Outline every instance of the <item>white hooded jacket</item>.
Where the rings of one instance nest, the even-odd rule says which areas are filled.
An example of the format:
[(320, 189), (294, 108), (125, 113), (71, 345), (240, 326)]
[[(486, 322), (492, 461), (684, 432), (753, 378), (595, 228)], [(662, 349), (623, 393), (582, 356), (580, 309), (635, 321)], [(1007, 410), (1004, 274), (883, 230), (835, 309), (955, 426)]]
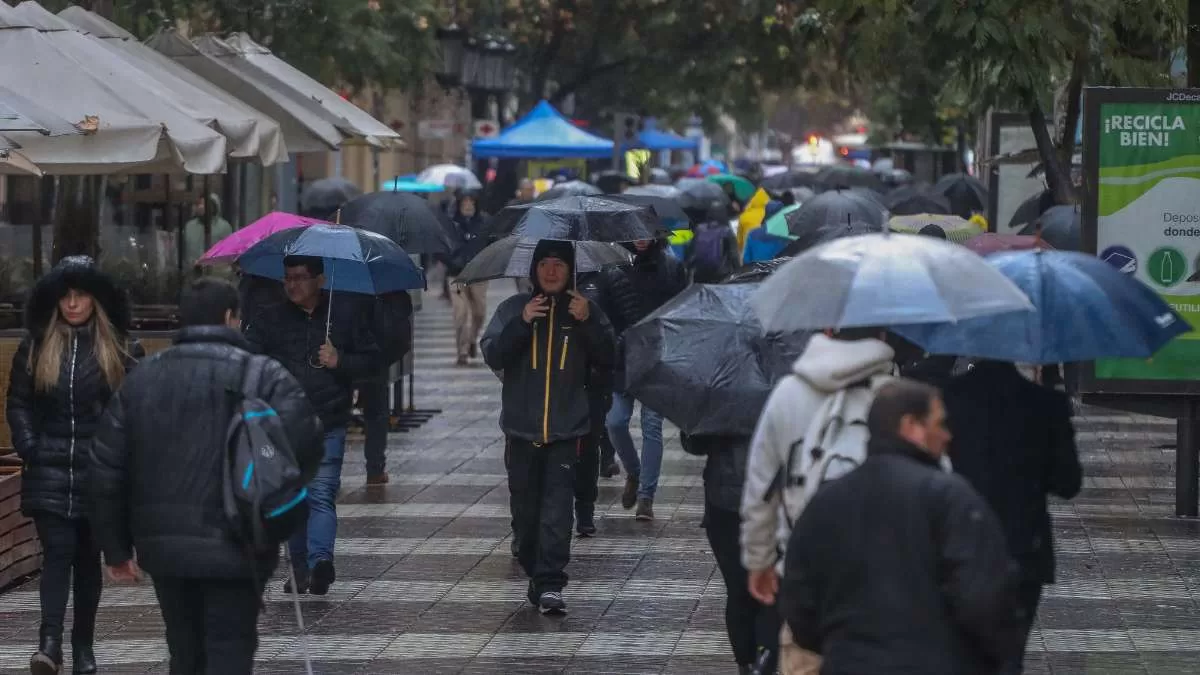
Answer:
[[(876, 389), (888, 380), (893, 368), (894, 350), (883, 341), (876, 339), (841, 341), (816, 333), (793, 366), (793, 375), (786, 377), (777, 384), (762, 411), (750, 448), (741, 508), (741, 544), (743, 565), (750, 571), (763, 570), (775, 564), (780, 573), (792, 525), (807, 502), (806, 486), (789, 480), (789, 461), (800, 461), (801, 471), (792, 468), (791, 475), (803, 475), (811, 460), (798, 451), (811, 439), (805, 439), (818, 413), (828, 413), (833, 406), (842, 419), (862, 422), (855, 427), (853, 439), (862, 438), (860, 463), (865, 454), (865, 421)], [(830, 399), (851, 386), (863, 386), (854, 394)], [(827, 478), (839, 477), (831, 465)]]

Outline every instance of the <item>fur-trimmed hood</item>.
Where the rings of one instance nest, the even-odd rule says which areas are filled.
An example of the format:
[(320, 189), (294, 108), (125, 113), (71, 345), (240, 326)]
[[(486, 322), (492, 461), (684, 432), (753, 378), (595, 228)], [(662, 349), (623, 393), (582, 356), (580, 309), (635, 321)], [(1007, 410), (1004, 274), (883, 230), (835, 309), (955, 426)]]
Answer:
[(59, 261), (51, 271), (38, 280), (31, 292), (25, 310), (25, 326), (35, 340), (40, 341), (51, 317), (56, 310), (58, 301), (71, 289), (83, 291), (91, 295), (104, 310), (116, 330), (122, 334), (127, 334), (131, 326), (131, 308), (125, 291), (118, 286), (113, 278), (100, 270), (93, 259), (87, 256), (68, 256)]

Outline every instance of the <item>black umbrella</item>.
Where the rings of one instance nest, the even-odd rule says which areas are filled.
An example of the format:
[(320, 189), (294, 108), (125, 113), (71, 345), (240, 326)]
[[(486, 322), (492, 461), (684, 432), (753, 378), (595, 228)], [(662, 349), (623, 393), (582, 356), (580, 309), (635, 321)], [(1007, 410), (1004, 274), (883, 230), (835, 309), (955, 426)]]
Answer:
[(1046, 190), (1024, 201), (1017, 209), (1009, 220), (1008, 227), (1013, 228), (1031, 223), (1044, 213), (1055, 205), (1054, 195), (1048, 190)]
[(929, 214), (951, 215), (951, 207), (948, 199), (939, 194), (913, 186), (906, 186), (897, 189), (886, 195), (884, 204), (893, 215), (906, 215)]
[(574, 196), (546, 201), (539, 201), (504, 208), (494, 219), (490, 230), (498, 235), (517, 234), (527, 239), (554, 239), (578, 241), (595, 241), (618, 242), (651, 239), (661, 230), (654, 212), (648, 207), (618, 202), (606, 196)]
[(850, 165), (830, 165), (818, 172), (815, 179), (818, 186), (828, 190), (861, 187), (870, 189), (880, 193), (886, 192), (887, 188), (877, 175), (869, 170)]
[(969, 175), (961, 173), (945, 175), (934, 185), (933, 192), (945, 196), (951, 205), (952, 214), (967, 219), (971, 218), (975, 213), (983, 213), (987, 212), (988, 192), (985, 186), (977, 179)]
[(327, 220), (331, 220), (336, 211), (351, 200), (361, 195), (362, 191), (357, 185), (343, 178), (333, 177), (319, 179), (305, 185), (300, 197), (300, 203), (301, 215)]
[(606, 195), (607, 198), (618, 202), (648, 207), (653, 211), (661, 223), (673, 229), (685, 226), (691, 221), (676, 199), (660, 196), (653, 196), (641, 194), (631, 194), (627, 192), (623, 194)]
[(587, 196), (603, 194), (603, 191), (591, 184), (583, 181), (575, 180), (571, 180), (554, 186), (538, 196), (535, 201), (547, 201), (570, 196)]
[(851, 220), (840, 223), (829, 223), (808, 231), (805, 235), (799, 237), (787, 245), (777, 256), (781, 257), (790, 257), (795, 256), (817, 245), (840, 238), (880, 232), (884, 231), (884, 225)]
[(635, 185), (636, 181), (625, 173), (610, 170), (601, 172), (592, 176), (593, 183), (605, 194), (612, 195), (620, 194), (622, 190), (629, 186)]
[(777, 192), (793, 188), (806, 187), (812, 188), (819, 186), (816, 171), (798, 170), (792, 170), (764, 178), (759, 185), (770, 192)]
[(704, 178), (684, 178), (676, 183), (676, 187), (681, 191), (677, 200), (682, 208), (686, 210), (706, 213), (712, 208), (728, 207), (730, 203), (729, 197), (721, 186)]
[(740, 268), (732, 273), (721, 282), (726, 284), (760, 282), (792, 259), (791, 257), (777, 257), (769, 260), (755, 262)]
[(1081, 215), (1077, 206), (1071, 205), (1061, 205), (1053, 207), (1046, 211), (1035, 221), (1025, 226), (1018, 234), (1025, 235), (1036, 235), (1040, 223), (1042, 239), (1058, 250), (1071, 251), (1079, 251), (1081, 247)]
[(762, 408), (777, 380), (791, 372), (791, 366), (807, 344), (809, 333), (764, 334), (748, 300), (760, 284), (751, 282), (714, 285), (694, 284), (625, 333), (627, 393), (669, 419), (687, 434), (752, 435)]
[[(525, 239), (516, 235), (510, 235), (488, 245), (471, 259), (456, 278), (458, 283), (471, 284), (501, 278), (529, 278), (535, 249), (538, 243), (536, 239)], [(577, 240), (574, 244), (575, 252), (574, 272), (577, 275), (632, 263), (632, 254), (619, 244)]]
[(375, 192), (358, 197), (345, 204), (341, 210), (341, 222), (386, 236), (411, 254), (448, 254), (462, 243), (452, 225), (447, 230), (447, 223), (426, 200), (413, 194), (401, 192)]
[(682, 193), (679, 189), (670, 184), (652, 184), (643, 185), (635, 185), (626, 190), (623, 194), (629, 196), (641, 195), (641, 196), (664, 197), (677, 200)]
[(801, 207), (785, 215), (789, 230), (793, 235), (804, 237), (822, 227), (830, 225), (842, 225), (858, 221), (882, 227), (887, 220), (885, 208), (876, 200), (862, 193), (849, 190), (838, 190), (823, 193), (803, 203)]

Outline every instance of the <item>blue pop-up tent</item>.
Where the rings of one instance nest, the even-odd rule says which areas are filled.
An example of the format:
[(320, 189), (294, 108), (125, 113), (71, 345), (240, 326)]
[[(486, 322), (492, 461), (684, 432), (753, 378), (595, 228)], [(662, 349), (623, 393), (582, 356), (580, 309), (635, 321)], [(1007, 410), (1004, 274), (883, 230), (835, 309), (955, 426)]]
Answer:
[(477, 158), (611, 158), (614, 142), (594, 135), (575, 126), (544, 99), (532, 111), (505, 130), (497, 138), (477, 140), (472, 142), (472, 154)]
[(699, 147), (699, 139), (679, 136), (672, 133), (655, 129), (645, 129), (639, 133), (637, 144), (629, 147), (654, 151), (677, 150), (684, 150), (697, 151)]

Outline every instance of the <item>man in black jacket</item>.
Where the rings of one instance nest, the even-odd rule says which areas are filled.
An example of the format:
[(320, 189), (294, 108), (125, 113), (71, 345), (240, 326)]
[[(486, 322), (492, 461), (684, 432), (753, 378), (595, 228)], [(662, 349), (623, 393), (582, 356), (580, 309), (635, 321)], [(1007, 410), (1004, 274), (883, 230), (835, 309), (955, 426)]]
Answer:
[[(1082, 470), (1077, 453), (1069, 401), (1064, 394), (1028, 381), (1011, 363), (984, 361), (976, 363), (970, 372), (951, 380), (944, 390), (953, 438), (949, 451), (954, 469), (977, 489), (997, 515), (1004, 530), (1010, 552), (1021, 568), (1019, 596), (1024, 612), (1026, 638), (1035, 616), (1044, 585), (1055, 581), (1055, 561), (1051, 522), (1047, 507), (1048, 493), (1067, 500), (1076, 496), (1082, 487)], [(1023, 648), (1006, 666), (1004, 673), (1018, 674), (1023, 671)]]
[(571, 286), (574, 251), (570, 242), (544, 240), (536, 246), (530, 272), (534, 294), (516, 294), (499, 305), (480, 343), (485, 361), (491, 369), (502, 372), (503, 389), (500, 425), (507, 438), (506, 457), (512, 514), (519, 547), (517, 557), (530, 581), (527, 598), (544, 613), (563, 613), (565, 608), (561, 592), (568, 579), (564, 569), (569, 560), (576, 463), (591, 426), (591, 407), (586, 384), (593, 369), (611, 367), (614, 351), (612, 333), (604, 314)]
[[(602, 301), (601, 306), (613, 324), (614, 330), (620, 341), (625, 330), (637, 323), (687, 287), (687, 276), (684, 267), (665, 250), (665, 240), (643, 240), (631, 245), (635, 256), (632, 267), (612, 270), (604, 275), (601, 286)], [(622, 497), (622, 506), (627, 509), (637, 506), (636, 518), (640, 520), (653, 520), (653, 503), (661, 467), (663, 448), (661, 415), (643, 405), (641, 409), (642, 435), (642, 449), (640, 459), (629, 430), (635, 400), (624, 392), (624, 355), (619, 353), (615, 372), (613, 402), (606, 421), (608, 436), (626, 471), (626, 482)]]
[[(241, 388), (248, 351), (238, 330), (239, 293), (223, 280), (199, 279), (186, 290), (179, 304), (183, 326), (173, 346), (142, 361), (129, 375), (109, 405), (93, 446), (89, 492), (92, 522), (106, 561), (117, 579), (137, 578), (139, 564), (152, 578), (165, 623), (172, 673), (242, 675), (252, 673), (263, 584), (277, 566), (277, 550), (257, 558), (249, 556), (227, 528), (223, 507), (223, 464), (227, 455), (226, 434)], [(264, 371), (260, 396), (278, 413), (301, 470), (312, 477), (321, 459), (321, 425), (299, 384), (279, 363), (270, 362)]]
[[(335, 501), (340, 487), (347, 426), (350, 417), (354, 381), (377, 375), (384, 366), (383, 358), (357, 303), (341, 294), (331, 309), (330, 296), (321, 291), (325, 281), (322, 258), (290, 255), (284, 259), (284, 288), (288, 301), (259, 315), (259, 319), (245, 326), (245, 337), (252, 350), (276, 359), (297, 379), (320, 416), (324, 426), (324, 455), (317, 474), (309, 486), (308, 503), (310, 513), (307, 525), (293, 536), (289, 545), (298, 592), (324, 596), (336, 577), (333, 559), (337, 525)], [(289, 581), (284, 590), (292, 589)]]
[(999, 524), (984, 500), (961, 477), (942, 471), (938, 462), (950, 439), (943, 405), (935, 388), (909, 380), (898, 380), (883, 386), (875, 397), (867, 422), (871, 438), (865, 463), (847, 475), (821, 487), (796, 522), (788, 548), (780, 609), (797, 645), (822, 656), (824, 674), (993, 675), (1020, 647), (1020, 618), (1015, 596), (1015, 571)]

